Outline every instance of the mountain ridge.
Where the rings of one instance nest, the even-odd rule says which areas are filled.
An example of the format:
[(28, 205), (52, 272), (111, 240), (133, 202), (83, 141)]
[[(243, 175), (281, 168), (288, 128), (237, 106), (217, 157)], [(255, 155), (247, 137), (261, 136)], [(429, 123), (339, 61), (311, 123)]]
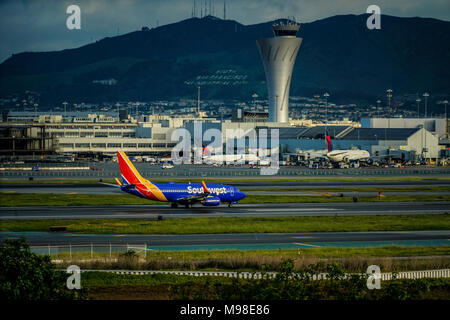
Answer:
[[(209, 87), (203, 91), (206, 98), (248, 98), (254, 91), (262, 96), (266, 95), (264, 71), (255, 42), (259, 38), (272, 37), (271, 25), (277, 20), (251, 25), (244, 25), (232, 20), (205, 17), (201, 18), (191, 18), (145, 31), (141, 30), (113, 37), (107, 37), (95, 42), (76, 48), (50, 52), (24, 52), (15, 54), (0, 64), (0, 94), (5, 95), (27, 89), (40, 92), (44, 103), (57, 103), (65, 100), (82, 101), (97, 101), (135, 99), (142, 100), (196, 95), (194, 87), (184, 84), (199, 75), (212, 74), (221, 69), (231, 69), (248, 76), (246, 85)], [(359, 15), (339, 15), (301, 24), (298, 34), (303, 40), (294, 69), (291, 85), (291, 95), (309, 95), (326, 90), (335, 95), (354, 95), (371, 99), (376, 96), (383, 95), (386, 88), (393, 88), (396, 93), (422, 92), (426, 90), (433, 92), (449, 93), (450, 81), (447, 76), (450, 69), (450, 22), (429, 18), (412, 17), (404, 18), (381, 15), (381, 30), (367, 30), (366, 25), (367, 14)], [(118, 80), (117, 85), (111, 88), (91, 83), (95, 80), (113, 78)]]

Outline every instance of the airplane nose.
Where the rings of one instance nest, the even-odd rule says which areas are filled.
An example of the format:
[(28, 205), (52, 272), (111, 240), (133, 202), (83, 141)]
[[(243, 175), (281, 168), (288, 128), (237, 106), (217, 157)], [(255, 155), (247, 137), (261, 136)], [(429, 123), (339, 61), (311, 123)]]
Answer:
[(241, 200), (246, 197), (246, 194), (243, 192), (239, 192), (238, 197), (239, 195), (239, 200)]

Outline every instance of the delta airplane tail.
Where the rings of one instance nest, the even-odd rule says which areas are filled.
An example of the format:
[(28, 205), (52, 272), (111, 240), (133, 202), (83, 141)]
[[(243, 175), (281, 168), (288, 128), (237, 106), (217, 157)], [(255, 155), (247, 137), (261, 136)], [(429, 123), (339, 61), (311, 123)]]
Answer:
[(328, 152), (331, 152), (333, 149), (331, 139), (329, 135), (328, 130), (326, 130), (326, 140)]

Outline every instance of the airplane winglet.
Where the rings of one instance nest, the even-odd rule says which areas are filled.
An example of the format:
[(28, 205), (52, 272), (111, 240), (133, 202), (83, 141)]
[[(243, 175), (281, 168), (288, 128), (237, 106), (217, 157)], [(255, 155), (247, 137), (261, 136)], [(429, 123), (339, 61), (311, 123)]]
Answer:
[(206, 186), (206, 185), (203, 180), (202, 183), (203, 189), (205, 193), (210, 193)]
[(118, 179), (116, 177), (115, 179), (116, 183), (120, 186), (122, 185)]

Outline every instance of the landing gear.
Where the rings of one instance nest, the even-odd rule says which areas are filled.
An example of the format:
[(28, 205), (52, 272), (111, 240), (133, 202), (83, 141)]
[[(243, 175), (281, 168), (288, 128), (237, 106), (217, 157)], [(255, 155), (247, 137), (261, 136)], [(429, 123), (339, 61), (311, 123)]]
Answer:
[(190, 203), (186, 203), (185, 206), (187, 208), (192, 208), (192, 204)]
[(229, 204), (228, 204), (229, 209), (230, 208), (234, 205), (230, 202)]
[(178, 206), (178, 204), (176, 203), (171, 203), (171, 208), (177, 208)]

